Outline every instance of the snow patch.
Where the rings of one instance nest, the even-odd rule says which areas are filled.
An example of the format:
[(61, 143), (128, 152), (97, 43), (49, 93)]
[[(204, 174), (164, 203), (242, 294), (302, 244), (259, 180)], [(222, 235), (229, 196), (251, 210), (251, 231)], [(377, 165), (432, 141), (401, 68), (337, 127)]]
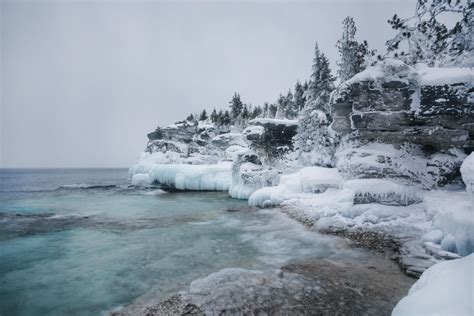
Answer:
[(425, 64), (418, 64), (415, 66), (418, 76), (418, 81), (420, 85), (441, 85), (461, 83), (470, 83), (474, 82), (474, 72), (472, 68), (464, 67), (466, 68), (456, 68), (452, 67), (448, 68), (444, 68), (430, 67)]
[(464, 258), (456, 260), (441, 262), (436, 264), (425, 271), (420, 278), (411, 288), (407, 296), (398, 303), (392, 312), (392, 316), (423, 315), (452, 315), (463, 316), (474, 315), (474, 299), (473, 295), (474, 291), (474, 253)]

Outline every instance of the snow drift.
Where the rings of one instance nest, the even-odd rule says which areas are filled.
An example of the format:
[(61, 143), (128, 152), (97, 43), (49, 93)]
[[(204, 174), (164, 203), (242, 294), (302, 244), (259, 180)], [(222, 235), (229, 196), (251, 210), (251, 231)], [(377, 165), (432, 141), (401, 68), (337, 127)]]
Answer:
[(452, 315), (463, 316), (474, 315), (473, 297), (474, 289), (474, 253), (464, 258), (456, 260), (441, 262), (431, 267), (424, 272), (416, 283), (411, 288), (407, 296), (398, 303), (392, 313), (392, 316), (431, 315)]

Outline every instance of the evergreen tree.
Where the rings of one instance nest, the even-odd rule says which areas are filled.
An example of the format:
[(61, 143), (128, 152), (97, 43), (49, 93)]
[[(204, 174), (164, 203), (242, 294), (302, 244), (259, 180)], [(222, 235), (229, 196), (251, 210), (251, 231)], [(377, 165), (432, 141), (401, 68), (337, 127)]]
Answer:
[(281, 93), (276, 104), (277, 112), (276, 110), (275, 118), (279, 119), (283, 119), (287, 117), (286, 116), (287, 108), (286, 110), (287, 103), (284, 96)]
[[(472, 37), (474, 25), (473, 13), (474, 5), (470, 0), (465, 1), (457, 0), (418, 0), (416, 6), (415, 15), (409, 18), (403, 19), (396, 14), (388, 22), (397, 33), (395, 37), (387, 42), (387, 46), (389, 53), (409, 64), (414, 64), (420, 62), (426, 63), (431, 66), (440, 65), (446, 65), (465, 62), (472, 63), (473, 55), (473, 42)], [(457, 16), (458, 20), (452, 28), (443, 23), (443, 18), (448, 16)], [(405, 42), (405, 47), (400, 46)]]
[(294, 96), (290, 88), (286, 96), (287, 107), (286, 105), (287, 110), (286, 114), (286, 118), (291, 119), (296, 119), (298, 116), (298, 112), (299, 112), (295, 102)]
[(277, 106), (273, 105), (275, 104), (270, 104), (269, 106), (268, 113), (268, 117), (271, 118), (275, 118), (276, 116), (277, 110)]
[(265, 101), (263, 108), (263, 117), (266, 118), (264, 117), (268, 117), (270, 116), (269, 113), (269, 104), (266, 102)]
[(199, 121), (204, 121), (208, 119), (208, 116), (206, 110), (204, 109), (201, 113), (199, 119)]
[(223, 125), (227, 126), (231, 124), (232, 123), (232, 119), (230, 114), (229, 111), (226, 110), (224, 114), (223, 113), (223, 117), (222, 119)]
[(236, 93), (234, 93), (234, 95), (232, 99), (229, 103), (230, 103), (231, 112), (230, 114), (232, 118), (232, 119), (236, 120), (239, 116), (241, 113), (243, 109), (243, 104), (240, 98), (240, 95)]
[(256, 106), (251, 113), (250, 117), (252, 118), (250, 119), (254, 119), (258, 117), (262, 114), (262, 108), (260, 106)]
[(298, 80), (295, 86), (294, 100), (294, 104), (296, 108), (297, 112), (300, 112), (304, 107), (306, 100), (306, 99), (304, 95), (304, 88)]
[(307, 90), (308, 100), (299, 117), (298, 131), (296, 137), (296, 147), (299, 153), (301, 161), (306, 164), (325, 166), (331, 166), (336, 145), (336, 138), (330, 130), (329, 126), (331, 122), (329, 101), (330, 95), (334, 88), (334, 78), (331, 73), (328, 60), (323, 53), (320, 52), (316, 43), (311, 79)]
[(211, 122), (213, 123), (217, 123), (218, 115), (215, 108), (214, 108), (210, 116)]
[(224, 125), (224, 115), (222, 111), (223, 110), (219, 110), (218, 114), (217, 115), (216, 121), (218, 126), (220, 127), (220, 126)]
[(343, 21), (343, 31), (342, 38), (338, 40), (336, 46), (338, 49), (340, 55), (340, 59), (337, 64), (338, 64), (339, 68), (337, 72), (341, 82), (348, 80), (356, 74), (363, 70), (364, 66), (364, 58), (368, 52), (368, 42), (359, 43), (355, 40), (356, 28), (353, 18), (348, 16)]
[(241, 117), (243, 121), (247, 121), (249, 119), (250, 113), (246, 104), (245, 106), (244, 104), (243, 109), (241, 113)]
[(308, 102), (311, 103), (311, 110), (316, 109), (323, 111), (325, 114), (329, 115), (330, 111), (329, 104), (330, 93), (334, 90), (334, 83), (335, 79), (331, 73), (328, 60), (324, 53), (320, 52), (316, 43), (315, 50), (315, 56), (313, 60), (313, 65), (312, 70), (311, 79), (308, 90), (309, 94), (309, 98)]
[(191, 113), (186, 119), (187, 121), (195, 123), (194, 122), (196, 121), (195, 117), (193, 113)]

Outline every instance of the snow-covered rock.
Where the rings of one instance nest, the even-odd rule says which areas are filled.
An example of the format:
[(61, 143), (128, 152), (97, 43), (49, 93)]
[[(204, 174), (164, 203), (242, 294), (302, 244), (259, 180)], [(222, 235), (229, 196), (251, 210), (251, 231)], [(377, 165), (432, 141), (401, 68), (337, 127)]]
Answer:
[(276, 179), (278, 174), (277, 170), (269, 168), (263, 165), (259, 157), (256, 152), (247, 149), (246, 151), (240, 151), (235, 157), (232, 166), (232, 183), (229, 190), (229, 195), (234, 198), (243, 199), (248, 199), (250, 195), (260, 188), (272, 185)]
[(466, 190), (472, 194), (474, 194), (474, 152), (472, 152), (463, 162), (460, 168), (461, 175), (464, 182), (466, 186)]
[(474, 315), (474, 253), (464, 258), (438, 263), (425, 271), (420, 278), (411, 288), (407, 296), (398, 303), (392, 312), (392, 316), (439, 315), (450, 315), (463, 316)]
[(293, 138), (296, 134), (297, 131), (298, 121), (296, 120), (278, 119), (262, 118), (254, 119), (249, 122), (250, 125), (243, 132), (243, 134), (250, 147), (258, 153), (261, 158), (269, 162), (273, 162), (289, 151), (293, 149)]
[(474, 84), (472, 68), (431, 68), (424, 65), (409, 66), (400, 61), (391, 59), (385, 60), (359, 73), (339, 86), (333, 95), (332, 102), (333, 121), (332, 128), (342, 135), (349, 135), (353, 139), (363, 142), (379, 142), (396, 145), (407, 143), (417, 144), (423, 146), (428, 150), (446, 150), (452, 148), (472, 148), (474, 137), (474, 101), (472, 89)]
[(245, 147), (246, 143), (244, 142), (243, 137), (241, 133), (224, 133), (226, 134), (222, 134), (215, 137), (211, 140), (212, 145), (224, 150), (231, 146), (235, 145)]
[(370, 143), (363, 145), (352, 142), (348, 142), (339, 148), (336, 154), (337, 160), (336, 167), (346, 178), (389, 178), (401, 183), (411, 185), (416, 184), (424, 188), (432, 188), (438, 185), (442, 185), (453, 179), (458, 173), (458, 169), (466, 155), (460, 149), (453, 149), (449, 150), (444, 153), (426, 154), (417, 146), (403, 146), (397, 149), (392, 144)]

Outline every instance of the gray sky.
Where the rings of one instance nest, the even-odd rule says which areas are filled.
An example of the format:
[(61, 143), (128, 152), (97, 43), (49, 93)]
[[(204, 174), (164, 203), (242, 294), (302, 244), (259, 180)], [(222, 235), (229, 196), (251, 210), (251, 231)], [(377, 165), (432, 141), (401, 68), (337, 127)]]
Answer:
[(67, 1), (0, 1), (1, 55), (0, 167), (129, 167), (146, 145), (146, 134), (157, 126), (169, 124), (203, 108), (226, 107), (234, 91), (240, 92), (244, 102), (256, 104), (275, 100), (280, 92), (286, 92), (299, 79), (303, 80), (309, 77), (314, 44), (317, 40), (321, 50), (327, 54), (334, 69), (337, 56), (335, 44), (341, 33), (341, 22), (348, 14), (355, 18), (359, 39), (367, 39), (372, 48), (383, 49), (384, 42), (394, 34), (386, 21), (396, 12), (406, 17), (413, 12), (415, 0), (336, 0), (273, 2), (215, 2)]

